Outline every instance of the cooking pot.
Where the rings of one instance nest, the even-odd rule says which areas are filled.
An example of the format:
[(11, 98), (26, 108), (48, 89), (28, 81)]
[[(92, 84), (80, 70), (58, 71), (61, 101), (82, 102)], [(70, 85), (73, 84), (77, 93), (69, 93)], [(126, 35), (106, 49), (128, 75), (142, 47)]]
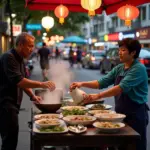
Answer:
[(35, 102), (36, 107), (44, 113), (56, 113), (57, 110), (59, 110), (62, 104), (63, 96), (63, 90), (61, 89), (55, 89), (54, 91), (50, 92), (49, 90), (45, 89), (36, 89), (35, 91), (35, 95), (43, 97), (42, 98), (42, 100), (40, 104), (36, 104)]

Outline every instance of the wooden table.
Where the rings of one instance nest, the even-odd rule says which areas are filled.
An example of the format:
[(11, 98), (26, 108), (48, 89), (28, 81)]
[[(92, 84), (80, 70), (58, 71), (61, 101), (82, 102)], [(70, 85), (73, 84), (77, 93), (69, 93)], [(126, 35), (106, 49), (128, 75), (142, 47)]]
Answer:
[(140, 137), (141, 136), (130, 127), (126, 125), (126, 127), (122, 128), (120, 132), (119, 133), (111, 134), (106, 134), (98, 132), (96, 128), (88, 128), (87, 132), (86, 132), (83, 134), (77, 135), (79, 134), (73, 134), (69, 132), (68, 133), (60, 134), (40, 134), (32, 132), (31, 133), (31, 150), (41, 150), (42, 146), (48, 145), (59, 146), (66, 146), (85, 147), (94, 147), (113, 146), (117, 146), (124, 145), (128, 146), (128, 150), (136, 150), (135, 146), (136, 142)]

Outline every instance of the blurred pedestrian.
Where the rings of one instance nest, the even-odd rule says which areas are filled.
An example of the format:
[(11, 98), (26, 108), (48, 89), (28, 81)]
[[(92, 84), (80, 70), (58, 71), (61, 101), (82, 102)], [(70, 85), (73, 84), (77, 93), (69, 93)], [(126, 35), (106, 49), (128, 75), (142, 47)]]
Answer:
[(81, 67), (82, 55), (82, 51), (80, 46), (78, 46), (77, 49), (77, 63), (79, 70)]
[(18, 115), (22, 100), (23, 94), (23, 90), (30, 98), (30, 100), (37, 102), (35, 103), (40, 103), (41, 99), (41, 97), (37, 96), (35, 96), (31, 88), (47, 88), (51, 90), (55, 90), (55, 85), (54, 83), (50, 81), (44, 82), (35, 81), (27, 79), (25, 71), (24, 58), (28, 58), (32, 52), (33, 51), (34, 43), (35, 38), (29, 34), (24, 32), (19, 35), (16, 38), (15, 48), (13, 48), (5, 53), (1, 55), (0, 60), (0, 134), (2, 139), (2, 143), (1, 150), (16, 150), (17, 145), (18, 141), (18, 136), (19, 128)]
[(70, 46), (69, 55), (70, 68), (71, 66), (72, 68), (74, 63), (74, 59), (73, 55), (74, 51), (73, 52), (72, 46)]
[(58, 58), (59, 60), (60, 54), (58, 47), (56, 47), (55, 52), (55, 58), (57, 62)]
[(40, 56), (40, 64), (42, 71), (43, 81), (47, 81), (48, 80), (48, 76), (49, 64), (50, 50), (47, 48), (46, 43), (43, 42), (43, 44), (42, 48), (39, 49), (38, 53)]

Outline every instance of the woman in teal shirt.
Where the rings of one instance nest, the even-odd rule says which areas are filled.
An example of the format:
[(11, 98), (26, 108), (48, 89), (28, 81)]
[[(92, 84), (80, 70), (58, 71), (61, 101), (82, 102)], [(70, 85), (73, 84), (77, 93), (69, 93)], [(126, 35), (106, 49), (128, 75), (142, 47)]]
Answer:
[(146, 150), (147, 145), (146, 130), (148, 123), (148, 111), (149, 109), (146, 103), (147, 102), (148, 90), (148, 78), (145, 66), (136, 59), (140, 56), (139, 55), (141, 49), (141, 45), (138, 41), (133, 39), (128, 38), (119, 42), (119, 54), (120, 60), (122, 63), (117, 66), (105, 76), (99, 80), (97, 80), (86, 82), (78, 82), (72, 83), (71, 87), (70, 85), (70, 90), (75, 89), (73, 88), (80, 87), (97, 88), (102, 89), (114, 84), (115, 85), (111, 88), (100, 93), (96, 94), (92, 94), (86, 95), (84, 99), (84, 103), (89, 103), (89, 102), (97, 100), (101, 98), (111, 97), (114, 96), (115, 98), (115, 111), (118, 113), (122, 113), (126, 115), (126, 117), (124, 121), (125, 122), (129, 125), (141, 135), (141, 140), (137, 142), (137, 146), (136, 149), (139, 150)]

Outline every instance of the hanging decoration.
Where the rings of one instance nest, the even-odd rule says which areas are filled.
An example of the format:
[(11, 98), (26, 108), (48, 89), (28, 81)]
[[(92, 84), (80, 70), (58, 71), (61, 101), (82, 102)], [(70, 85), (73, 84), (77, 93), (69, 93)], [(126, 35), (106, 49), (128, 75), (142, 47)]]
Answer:
[(95, 10), (99, 8), (101, 6), (102, 0), (81, 0), (81, 5), (84, 9), (88, 10), (88, 15), (91, 16), (95, 16)]
[(125, 26), (129, 26), (127, 27), (131, 26), (131, 20), (136, 19), (139, 15), (139, 9), (137, 7), (130, 5), (127, 5), (120, 7), (117, 12), (118, 17), (123, 20), (125, 20)]
[(53, 18), (49, 16), (46, 16), (42, 18), (42, 26), (46, 29), (47, 33), (54, 25), (54, 19)]
[(56, 7), (54, 11), (54, 12), (57, 18), (58, 16), (59, 19), (59, 21), (62, 25), (64, 22), (64, 18), (66, 18), (68, 16), (69, 12), (68, 8), (67, 7), (63, 5), (60, 5)]

